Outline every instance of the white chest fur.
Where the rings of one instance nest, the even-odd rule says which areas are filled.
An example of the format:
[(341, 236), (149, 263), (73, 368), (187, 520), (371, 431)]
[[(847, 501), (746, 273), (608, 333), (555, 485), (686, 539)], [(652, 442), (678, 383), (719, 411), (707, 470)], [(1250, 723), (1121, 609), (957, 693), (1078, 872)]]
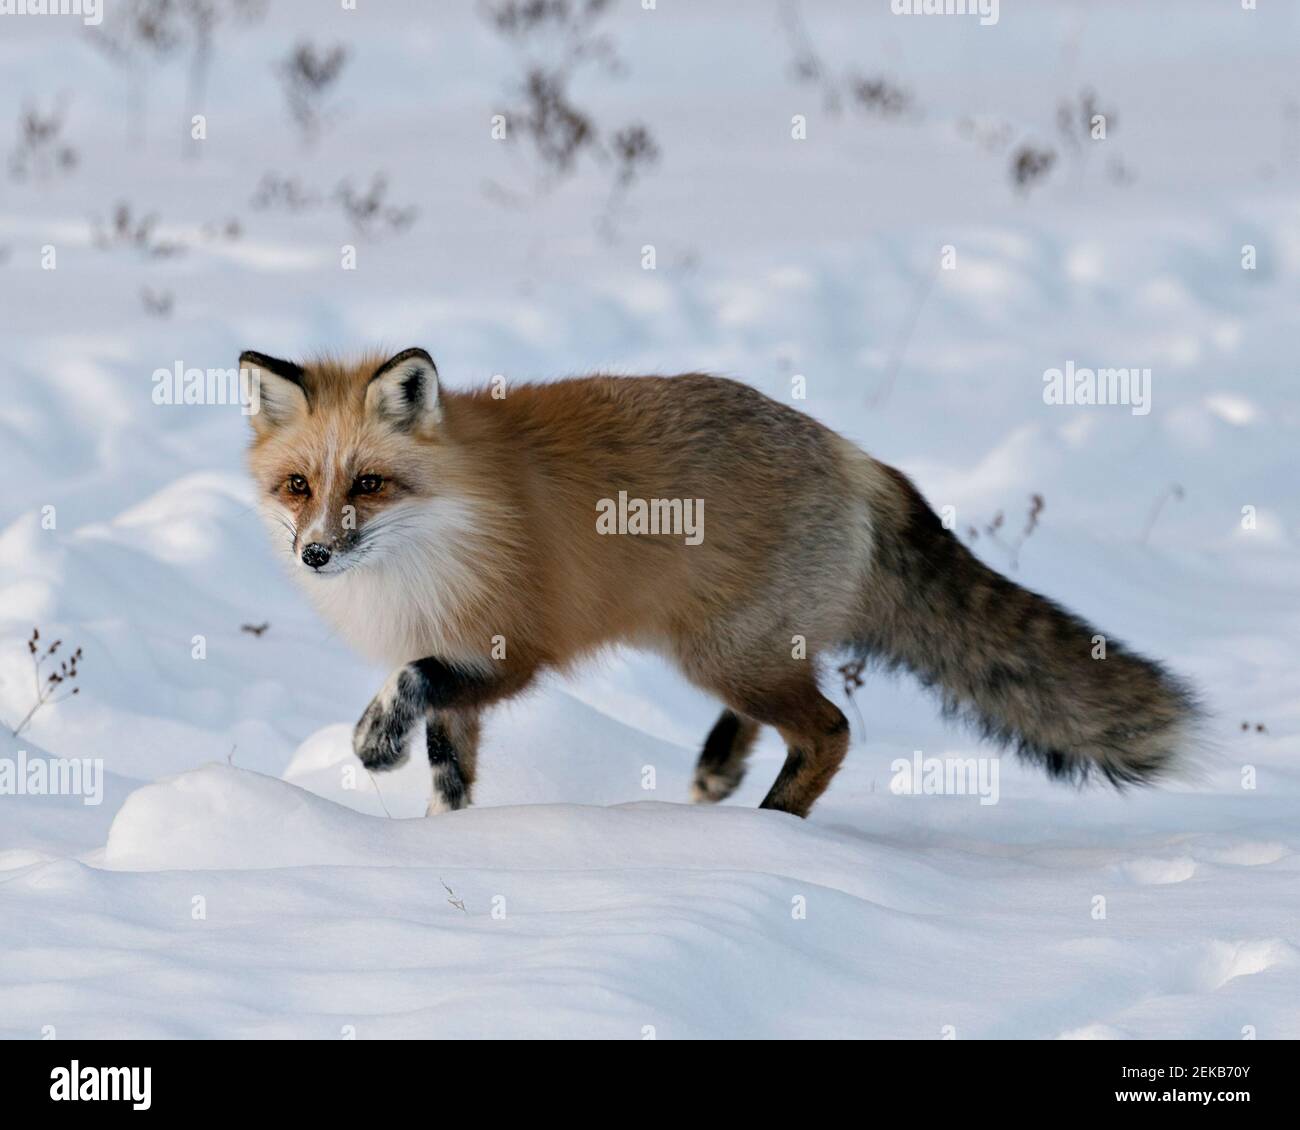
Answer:
[(369, 658), (392, 668), (428, 656), (473, 662), (487, 648), (472, 648), (463, 637), (466, 611), (482, 605), (481, 562), (475, 560), (478, 540), (472, 509), (458, 500), (440, 499), (392, 507), (369, 529), (363, 529), (357, 564), (334, 576), (298, 575), (314, 604), (350, 645)]

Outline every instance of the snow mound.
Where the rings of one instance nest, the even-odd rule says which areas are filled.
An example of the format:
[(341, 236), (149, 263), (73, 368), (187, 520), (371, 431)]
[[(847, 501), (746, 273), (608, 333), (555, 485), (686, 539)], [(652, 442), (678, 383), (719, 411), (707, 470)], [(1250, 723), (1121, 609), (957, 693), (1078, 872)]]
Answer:
[(613, 868), (772, 873), (902, 909), (924, 911), (945, 879), (928, 866), (910, 861), (905, 853), (876, 849), (785, 814), (727, 806), (714, 808), (646, 802), (607, 807), (547, 805), (469, 809), (436, 817), (404, 820), (369, 816), (317, 796), (289, 782), (217, 763), (140, 788), (126, 799), (110, 830), (103, 863), (110, 869), (137, 871), (262, 869), (309, 866), (429, 867), (576, 871)]

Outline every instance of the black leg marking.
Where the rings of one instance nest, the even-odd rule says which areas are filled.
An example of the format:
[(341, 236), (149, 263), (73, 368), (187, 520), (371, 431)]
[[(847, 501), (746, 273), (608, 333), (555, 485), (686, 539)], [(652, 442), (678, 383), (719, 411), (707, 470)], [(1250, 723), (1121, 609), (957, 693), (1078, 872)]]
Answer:
[(424, 683), (424, 705), (434, 709), (443, 709), (474, 706), (490, 693), (500, 680), (494, 675), (481, 673), (450, 665), (436, 658), (430, 657), (411, 664), (408, 669), (417, 673)]
[(431, 770), (432, 792), (428, 808), (429, 814), (460, 809), (469, 805), (469, 785), (461, 761), (460, 753), (453, 742), (444, 719), (431, 714), (427, 720), (426, 733), (427, 754)]
[(354, 751), (367, 769), (381, 771), (393, 768), (405, 762), (408, 756), (407, 739), (424, 712), (423, 679), (409, 665), (395, 673), (370, 703), (354, 729), (353, 742)]
[(492, 696), (502, 684), (499, 676), (472, 671), (447, 664), (435, 658), (427, 658), (407, 665), (395, 672), (369, 705), (354, 731), (353, 743), (356, 754), (367, 768), (377, 770), (390, 769), (405, 762), (408, 755), (406, 747), (410, 733), (427, 711), (471, 707)]
[(445, 726), (441, 721), (430, 719), (427, 731), (427, 752), (430, 765), (436, 767), (447, 765), (458, 766), (459, 760), (457, 751), (452, 743)]
[(717, 768), (724, 765), (730, 760), (735, 743), (740, 730), (740, 719), (732, 710), (724, 710), (707, 737), (698, 764), (702, 767)]
[(697, 764), (691, 788), (691, 800), (697, 803), (716, 803), (726, 798), (737, 788), (744, 776), (746, 758), (758, 733), (759, 724), (728, 709), (723, 711), (707, 738)]
[(787, 757), (776, 779), (765, 798), (759, 808), (789, 811), (791, 786), (804, 768), (808, 759), (802, 750), (790, 746), (787, 752)]
[(812, 806), (828, 786), (847, 753), (849, 741), (849, 729), (847, 720), (839, 709), (819, 694), (799, 729), (780, 727), (787, 740), (787, 758), (779, 774), (760, 807), (779, 810), (804, 818)]

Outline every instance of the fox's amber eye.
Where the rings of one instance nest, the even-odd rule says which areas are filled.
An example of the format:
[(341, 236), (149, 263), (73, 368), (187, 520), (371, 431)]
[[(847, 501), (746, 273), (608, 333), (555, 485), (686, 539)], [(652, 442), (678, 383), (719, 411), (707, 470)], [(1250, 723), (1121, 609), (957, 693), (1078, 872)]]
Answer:
[(358, 477), (353, 484), (353, 492), (359, 494), (373, 494), (382, 489), (384, 482), (381, 476), (370, 474)]
[(309, 486), (306, 478), (297, 474), (293, 474), (287, 480), (287, 485), (290, 493), (297, 495), (305, 495), (309, 493)]

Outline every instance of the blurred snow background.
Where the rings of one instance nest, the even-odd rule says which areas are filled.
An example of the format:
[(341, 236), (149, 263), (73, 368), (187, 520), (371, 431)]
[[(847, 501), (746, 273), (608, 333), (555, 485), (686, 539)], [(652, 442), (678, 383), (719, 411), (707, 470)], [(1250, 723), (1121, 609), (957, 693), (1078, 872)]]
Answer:
[[(105, 799), (0, 796), (0, 1034), (80, 1036), (731, 1035), (1300, 1037), (1300, 890), (1298, 381), (1292, 340), (1300, 278), (1300, 9), (1204, 1), (1001, 3), (1000, 19), (892, 16), (888, 3), (613, 2), (570, 25), (506, 33), (483, 4), (319, 3), (220, 4), (209, 54), (196, 54), (186, 8), (109, 2), (99, 29), (69, 17), (0, 17), (0, 382), (0, 757), (101, 757)], [(428, 347), (449, 385), (590, 371), (723, 371), (785, 399), (802, 376), (806, 409), (910, 474), (997, 568), (1021, 529), (1034, 492), (1046, 505), (1013, 573), (1200, 683), (1219, 750), (1200, 783), (1129, 797), (1066, 791), (1005, 760), (999, 801), (890, 793), (896, 757), (993, 754), (943, 722), (911, 683), (875, 678), (855, 696), (855, 750), (808, 823), (753, 810), (781, 762), (768, 735), (735, 802), (718, 811), (681, 808), (695, 754), (717, 708), (652, 658), (617, 653), (494, 714), (485, 739), (476, 809), (424, 822), (420, 759), (397, 774), (351, 788), (348, 728), (381, 681), (318, 622), (272, 560), (241, 466), (247, 424), (236, 407), (153, 404), (155, 369), (229, 367), (244, 347), (284, 355), (373, 345)], [(1152, 410), (1045, 405), (1042, 373), (1066, 365), (1152, 369)], [(551, 162), (528, 135), (526, 75), (573, 61), (544, 122), (579, 113), (595, 140)], [(28, 636), (84, 648), (78, 698), (40, 710), (17, 740), (8, 733), (33, 703)], [(308, 94), (293, 118), (282, 67), (303, 46)], [(1092, 112), (1106, 115), (1105, 140), (1088, 136)]]

